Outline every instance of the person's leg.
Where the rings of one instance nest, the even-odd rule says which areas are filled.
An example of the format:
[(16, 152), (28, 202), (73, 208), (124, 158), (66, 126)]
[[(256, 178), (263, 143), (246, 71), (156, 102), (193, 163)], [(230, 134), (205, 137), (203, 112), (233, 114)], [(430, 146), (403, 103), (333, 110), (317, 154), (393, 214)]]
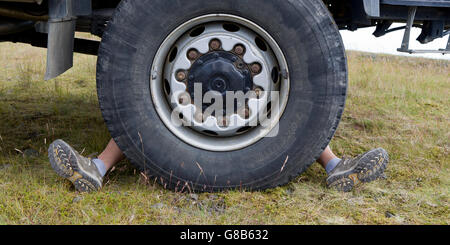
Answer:
[(58, 175), (71, 181), (79, 192), (88, 192), (98, 190), (102, 187), (104, 177), (107, 171), (124, 158), (124, 155), (113, 140), (111, 140), (105, 149), (97, 159), (92, 159), (81, 156), (79, 153), (68, 144), (62, 140), (55, 140), (50, 146), (48, 150), (49, 158), (51, 165)]
[(341, 160), (341, 159), (336, 156), (332, 151), (330, 147), (328, 146), (322, 153), (318, 160), (317, 160), (324, 168), (327, 172), (328, 173), (330, 173), (336, 166)]
[(113, 166), (119, 162), (124, 159), (124, 157), (123, 153), (119, 148), (113, 139), (111, 139), (108, 144), (104, 150), (98, 157), (98, 159), (93, 159), (94, 162), (102, 175), (104, 176), (108, 170), (112, 168)]
[(389, 159), (388, 153), (384, 149), (380, 148), (372, 150), (352, 159), (347, 159), (343, 160), (339, 158), (332, 152), (330, 147), (327, 147), (323, 152), (317, 161), (324, 167), (328, 175), (326, 182), (329, 187), (333, 187), (342, 191), (351, 191), (355, 185), (361, 182), (370, 182), (378, 178), (383, 175)]

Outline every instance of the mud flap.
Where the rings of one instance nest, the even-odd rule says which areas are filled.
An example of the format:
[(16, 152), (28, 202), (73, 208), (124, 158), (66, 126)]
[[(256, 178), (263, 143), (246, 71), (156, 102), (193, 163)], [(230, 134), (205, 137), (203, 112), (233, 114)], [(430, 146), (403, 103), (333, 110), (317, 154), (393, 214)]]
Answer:
[(364, 9), (367, 15), (367, 16), (372, 17), (379, 17), (380, 15), (380, 0), (365, 0), (363, 1), (364, 7)]
[(92, 11), (91, 0), (49, 0), (49, 19), (46, 28), (48, 30), (47, 63), (45, 78), (47, 80), (54, 78), (62, 74), (73, 66), (73, 59), (74, 39), (76, 27), (76, 22), (77, 16), (81, 16), (90, 15)]

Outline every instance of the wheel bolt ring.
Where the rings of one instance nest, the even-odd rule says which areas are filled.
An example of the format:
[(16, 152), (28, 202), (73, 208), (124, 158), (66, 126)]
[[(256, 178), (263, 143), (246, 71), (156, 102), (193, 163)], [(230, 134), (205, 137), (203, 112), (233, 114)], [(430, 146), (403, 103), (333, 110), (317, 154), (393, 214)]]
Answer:
[[(255, 32), (275, 48), (279, 47), (264, 30), (255, 25), (237, 22), (241, 29), (232, 33), (213, 21), (207, 23), (199, 22), (206, 30), (205, 35), (192, 37), (188, 34), (181, 34), (170, 39), (167, 43), (181, 51), (172, 61), (169, 56), (165, 56), (163, 75), (169, 82), (170, 93), (165, 94), (166, 99), (168, 100), (173, 111), (181, 111), (185, 120), (191, 124), (185, 126), (190, 129), (175, 128), (170, 121), (171, 109), (160, 112), (167, 126), (179, 137), (200, 148), (211, 149), (203, 142), (210, 141), (212, 137), (225, 137), (219, 139), (220, 144), (226, 145), (213, 146), (212, 150), (218, 148), (233, 149), (238, 147), (229, 142), (227, 137), (239, 136), (245, 142), (238, 145), (250, 144), (259, 138), (256, 132), (260, 131), (265, 134), (266, 128), (261, 125), (253, 126), (252, 122), (256, 122), (256, 117), (261, 109), (257, 106), (267, 102), (259, 100), (264, 97), (270, 99), (265, 92), (279, 89), (278, 85), (272, 84), (271, 75), (268, 68), (285, 66), (283, 54), (278, 49), (262, 52), (256, 45), (254, 41)], [(245, 91), (252, 93), (245, 103), (239, 103), (227, 114), (216, 112), (212, 113), (207, 110), (212, 103), (181, 105), (187, 102), (181, 98), (179, 102), (180, 95), (184, 92), (188, 93), (192, 101), (195, 96), (190, 85), (202, 82), (202, 94), (214, 90), (214, 96), (218, 96), (223, 91), (244, 91), (244, 95), (249, 96)], [(243, 79), (252, 81), (256, 77), (256, 83), (238, 85), (233, 82), (238, 74)], [(219, 83), (213, 83), (218, 76), (231, 85), (223, 90)], [(253, 131), (248, 134), (243, 134), (242, 125), (251, 125)], [(252, 67), (257, 62), (261, 67), (261, 72), (256, 76), (255, 72), (257, 67)], [(258, 93), (262, 94), (261, 98), (256, 98), (255, 89), (259, 87), (263, 90)], [(182, 74), (177, 78), (178, 71), (184, 71), (186, 78), (180, 82)], [(209, 74), (204, 73), (212, 70), (220, 74)], [(197, 66), (204, 66), (204, 71), (198, 70)], [(283, 58), (279, 66), (278, 54)], [(173, 102), (173, 94), (177, 94), (176, 100)], [(196, 137), (191, 137), (191, 130), (195, 133)], [(212, 42), (216, 39), (220, 41), (220, 48), (218, 42)], [(157, 93), (152, 90), (152, 95)], [(211, 81), (205, 85), (205, 81)]]

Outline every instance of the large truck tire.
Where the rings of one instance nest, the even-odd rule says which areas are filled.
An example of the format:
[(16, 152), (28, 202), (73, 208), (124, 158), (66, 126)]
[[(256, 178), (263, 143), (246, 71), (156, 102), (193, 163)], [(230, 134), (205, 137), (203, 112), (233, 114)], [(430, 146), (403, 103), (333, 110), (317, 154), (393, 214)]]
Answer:
[[(289, 1), (269, 0), (192, 0), (188, 1), (168, 0), (145, 0), (139, 1), (123, 0), (117, 8), (103, 36), (98, 59), (97, 71), (98, 97), (103, 116), (111, 135), (127, 157), (136, 167), (165, 188), (178, 191), (215, 192), (229, 189), (250, 190), (260, 190), (286, 184), (306, 170), (320, 155), (330, 142), (337, 128), (344, 110), (347, 90), (347, 62), (342, 40), (336, 25), (322, 1), (316, 0), (293, 0)], [(241, 113), (220, 117), (217, 113), (205, 119), (201, 109), (180, 111), (181, 107), (195, 107), (182, 99), (173, 101), (171, 96), (183, 92), (188, 98), (191, 94), (193, 85), (198, 82), (220, 92), (225, 87), (246, 92), (253, 91), (260, 96), (251, 103), (261, 103), (273, 110), (272, 118), (279, 118), (279, 123), (264, 127), (260, 125), (239, 128), (227, 127), (227, 116), (235, 120), (249, 120), (259, 108), (248, 102)], [(280, 103), (275, 111), (268, 102), (269, 91), (278, 91)], [(190, 127), (183, 126), (179, 127), (170, 118), (175, 110), (184, 122), (191, 122)], [(221, 127), (217, 123), (205, 126), (207, 120), (224, 121)]]

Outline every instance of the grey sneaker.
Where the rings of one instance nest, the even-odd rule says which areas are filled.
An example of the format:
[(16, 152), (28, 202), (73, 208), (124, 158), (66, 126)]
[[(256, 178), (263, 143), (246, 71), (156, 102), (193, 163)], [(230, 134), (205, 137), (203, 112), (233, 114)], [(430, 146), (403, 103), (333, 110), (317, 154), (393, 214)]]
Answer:
[(72, 182), (77, 190), (81, 192), (90, 192), (99, 190), (102, 185), (103, 179), (99, 171), (94, 163), (91, 159), (82, 156), (68, 144), (62, 140), (55, 140), (50, 146), (48, 150), (48, 154), (51, 165), (58, 175)]
[(355, 185), (362, 182), (371, 182), (383, 176), (389, 160), (388, 154), (383, 148), (378, 148), (363, 154), (353, 159), (346, 159), (341, 161), (329, 174), (329, 176), (326, 181), (328, 187), (331, 187), (341, 191), (348, 192), (352, 190)]

